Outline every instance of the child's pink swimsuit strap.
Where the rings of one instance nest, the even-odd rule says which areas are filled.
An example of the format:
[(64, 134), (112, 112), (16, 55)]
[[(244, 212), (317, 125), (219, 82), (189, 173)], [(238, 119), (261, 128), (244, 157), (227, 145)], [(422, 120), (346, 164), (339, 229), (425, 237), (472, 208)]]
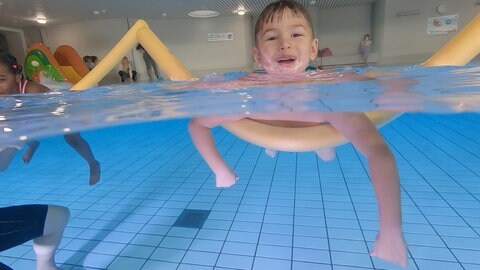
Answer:
[(28, 83), (28, 81), (26, 80), (21, 80), (19, 83), (19, 88), (20, 94), (25, 94), (26, 87)]

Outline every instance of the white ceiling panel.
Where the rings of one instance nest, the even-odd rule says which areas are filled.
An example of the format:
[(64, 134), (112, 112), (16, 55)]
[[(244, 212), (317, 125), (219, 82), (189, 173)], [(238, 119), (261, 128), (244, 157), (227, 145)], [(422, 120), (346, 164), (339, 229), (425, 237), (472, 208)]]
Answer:
[[(247, 15), (253, 16), (257, 16), (265, 6), (274, 0), (0, 0), (0, 26), (13, 27), (22, 27), (36, 25), (35, 18), (40, 15), (47, 17), (49, 25), (71, 23), (92, 20), (112, 18), (140, 18), (149, 19), (162, 17), (162, 13), (166, 13), (166, 18), (187, 18), (186, 14), (192, 10), (207, 9), (216, 10), (220, 12), (220, 16), (230, 16), (234, 15), (234, 11), (242, 7), (247, 11)], [(299, 1), (307, 7), (328, 8), (368, 5), (376, 0), (301, 0)], [(97, 11), (101, 14), (95, 15), (93, 11)]]

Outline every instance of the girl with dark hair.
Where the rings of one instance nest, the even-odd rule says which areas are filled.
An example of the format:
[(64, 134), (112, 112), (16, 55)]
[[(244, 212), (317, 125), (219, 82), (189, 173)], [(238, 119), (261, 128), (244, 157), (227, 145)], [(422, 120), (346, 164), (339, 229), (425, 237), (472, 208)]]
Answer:
[[(48, 92), (49, 88), (41, 84), (31, 81), (24, 80), (22, 72), (22, 68), (17, 62), (16, 58), (12, 55), (8, 53), (0, 51), (0, 95), (43, 93)], [(88, 162), (90, 169), (89, 185), (95, 185), (100, 179), (100, 164), (95, 158), (88, 143), (81, 137), (80, 133), (71, 133), (64, 136), (67, 143), (73, 148)], [(14, 155), (21, 147), (21, 145), (10, 145), (6, 147), (0, 148), (0, 171), (7, 169)], [(22, 156), (24, 163), (29, 163), (33, 156), (39, 145), (39, 141), (29, 141), (27, 143), (28, 147)]]

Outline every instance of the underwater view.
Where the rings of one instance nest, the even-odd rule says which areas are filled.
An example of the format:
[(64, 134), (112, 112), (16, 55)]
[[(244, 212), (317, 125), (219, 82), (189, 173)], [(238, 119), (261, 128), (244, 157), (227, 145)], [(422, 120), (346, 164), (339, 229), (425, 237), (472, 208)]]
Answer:
[[(0, 172), (0, 202), (2, 206), (40, 203), (61, 205), (69, 208), (71, 215), (55, 259), (62, 269), (316, 269), (403, 269), (369, 255), (378, 230), (377, 204), (369, 175), (367, 160), (349, 143), (337, 147), (333, 161), (323, 161), (313, 152), (296, 153), (280, 152), (270, 158), (261, 147), (242, 140), (220, 127), (212, 129), (220, 153), (239, 178), (231, 188), (215, 188), (215, 177), (194, 147), (188, 133), (188, 119), (199, 116), (275, 112), (340, 112), (385, 111), (399, 113), (398, 117), (379, 129), (397, 161), (400, 179), (403, 228), (408, 248), (408, 269), (480, 269), (480, 83), (480, 68), (477, 63), (462, 67), (395, 67), (396, 73), (378, 79), (337, 81), (345, 70), (315, 71), (305, 77), (269, 78), (267, 86), (255, 78), (239, 81), (246, 74), (236, 73), (222, 75), (212, 74), (196, 81), (128, 84), (96, 87), (85, 91), (68, 91), (60, 88), (46, 94), (10, 96), (0, 99), (0, 147), (35, 140), (40, 142), (35, 154), (25, 165), (21, 149), (7, 170)], [(98, 184), (89, 187), (89, 170), (87, 162), (66, 144), (63, 134), (80, 131), (101, 166), (101, 175)], [(15, 269), (35, 269), (35, 258), (31, 241), (0, 253), (0, 261)], [(389, 70), (369, 68), (346, 70), (356, 74)]]

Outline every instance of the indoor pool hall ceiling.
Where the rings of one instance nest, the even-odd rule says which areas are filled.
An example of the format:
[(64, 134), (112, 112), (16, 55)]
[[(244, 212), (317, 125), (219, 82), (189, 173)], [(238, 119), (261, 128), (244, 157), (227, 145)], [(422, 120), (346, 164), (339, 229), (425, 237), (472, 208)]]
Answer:
[[(246, 15), (257, 16), (263, 7), (273, 0), (0, 0), (0, 26), (5, 27), (25, 27), (37, 25), (36, 18), (43, 16), (47, 19), (49, 25), (72, 23), (81, 21), (114, 18), (141, 18), (145, 19), (158, 18), (186, 18), (188, 12), (195, 10), (215, 10), (219, 12), (221, 16), (234, 16), (236, 11), (243, 9), (246, 11)], [(327, 8), (332, 8), (365, 5), (370, 4), (376, 0), (299, 0), (308, 7)]]

